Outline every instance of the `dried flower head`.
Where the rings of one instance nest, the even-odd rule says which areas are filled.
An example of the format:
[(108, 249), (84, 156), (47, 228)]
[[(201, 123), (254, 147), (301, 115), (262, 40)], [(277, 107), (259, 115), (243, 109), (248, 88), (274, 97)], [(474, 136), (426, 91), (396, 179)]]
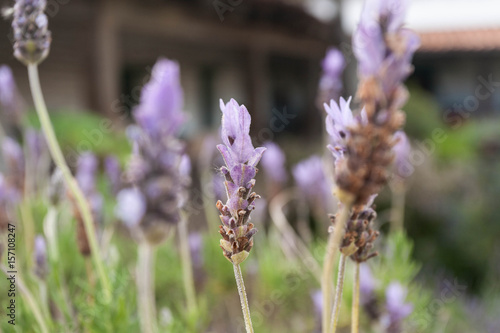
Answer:
[[(353, 261), (360, 263), (364, 262), (378, 254), (377, 252), (372, 252), (374, 242), (379, 235), (379, 232), (373, 229), (373, 222), (377, 215), (372, 205), (374, 196), (366, 206), (355, 206), (352, 211), (349, 220), (347, 221), (345, 233), (339, 250), (345, 255), (350, 257)], [(336, 215), (331, 215), (330, 217), (333, 224), (335, 226)]]
[(236, 264), (243, 262), (247, 257), (253, 245), (253, 235), (257, 232), (250, 220), (250, 212), (255, 209), (254, 200), (260, 197), (252, 189), (255, 184), (256, 167), (266, 149), (265, 147), (254, 148), (249, 134), (251, 118), (245, 106), (239, 104), (232, 98), (225, 106), (221, 99), (220, 105), (222, 113), (222, 123), (221, 136), (224, 144), (217, 147), (224, 159), (226, 166), (221, 167), (220, 171), (224, 175), (227, 198), (226, 205), (218, 200), (217, 205), (222, 223), (219, 231), (223, 238), (220, 242), (224, 254), (229, 261)]
[(25, 64), (37, 64), (43, 61), (48, 55), (50, 49), (51, 39), (51, 33), (48, 29), (48, 18), (44, 13), (46, 5), (46, 0), (16, 0), (13, 10), (13, 20), (12, 25), (14, 36), (14, 56), (19, 60)]

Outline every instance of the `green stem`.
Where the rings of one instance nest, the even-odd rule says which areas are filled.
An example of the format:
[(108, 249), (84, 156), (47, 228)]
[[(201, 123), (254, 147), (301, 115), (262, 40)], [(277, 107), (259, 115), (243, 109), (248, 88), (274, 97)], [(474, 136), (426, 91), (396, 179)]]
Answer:
[(152, 333), (157, 332), (155, 299), (154, 288), (154, 247), (145, 241), (140, 241), (138, 248), (138, 259), (136, 273), (136, 278), (138, 297), (138, 304), (140, 324), (142, 333)]
[(183, 272), (183, 279), (188, 311), (191, 314), (197, 313), (197, 306), (193, 273), (192, 262), (189, 245), (188, 237), (187, 218), (183, 212), (182, 218), (179, 224), (179, 236), (182, 268)]
[(351, 333), (358, 333), (359, 331), (359, 314), (360, 292), (360, 263), (356, 262), (354, 274), (353, 294), (352, 315), (352, 328)]
[(404, 224), (405, 200), (405, 186), (403, 182), (399, 180), (395, 180), (395, 183), (391, 185), (392, 199), (391, 205), (392, 204), (390, 216), (391, 225), (390, 226), (391, 232), (402, 231)]
[(61, 170), (67, 186), (73, 196), (79, 211), (82, 216), (85, 228), (86, 234), (88, 238), (91, 250), (92, 258), (104, 291), (104, 295), (107, 301), (111, 301), (111, 287), (100, 256), (93, 219), (88, 202), (74, 177), (73, 177), (58, 143), (48, 114), (40, 84), (38, 72), (38, 68), (36, 64), (29, 64), (28, 71), (31, 90), (36, 110), (52, 157), (57, 167)]
[(341, 253), (339, 264), (338, 274), (337, 281), (335, 296), (330, 325), (330, 332), (335, 333), (337, 327), (340, 311), (342, 300), (343, 289), (345, 273), (346, 256)]
[(287, 242), (288, 245), (297, 257), (300, 258), (304, 265), (318, 281), (318, 283), (321, 283), (319, 276), (321, 276), (321, 268), (307, 246), (290, 225), (283, 211), (284, 206), (288, 203), (296, 196), (296, 192), (293, 190), (285, 190), (275, 196), (269, 205), (269, 210), (273, 223), (282, 235), (282, 239)]
[(244, 318), (246, 330), (247, 333), (252, 333), (254, 332), (253, 328), (250, 314), (250, 310), (247, 297), (241, 268), (239, 264), (233, 264), (234, 272), (237, 284), (239, 294), (241, 303), (242, 310)]
[[(35, 299), (25, 284), (18, 272), (16, 279), (16, 284), (28, 306), (31, 310), (34, 316), (40, 327), (42, 333), (49, 333), (48, 327), (41, 310)], [(7, 273), (8, 270), (2, 265), (1, 268), (8, 278), (10, 274)]]
[(330, 235), (327, 246), (322, 277), (322, 287), (324, 303), (322, 317), (322, 333), (329, 333), (329, 325), (331, 321), (330, 317), (332, 309), (332, 298), (333, 294), (332, 290), (333, 266), (336, 260), (340, 245), (341, 240), (345, 232), (345, 226), (350, 214), (352, 203), (345, 203), (341, 209), (339, 218), (335, 222), (335, 227), (333, 233)]

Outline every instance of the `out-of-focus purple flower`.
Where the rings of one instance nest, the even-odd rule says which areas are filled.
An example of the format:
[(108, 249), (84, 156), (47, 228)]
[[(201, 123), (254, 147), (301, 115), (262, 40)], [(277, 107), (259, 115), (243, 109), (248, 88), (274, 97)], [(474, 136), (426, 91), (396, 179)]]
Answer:
[(18, 142), (8, 137), (5, 137), (2, 143), (2, 151), (4, 159), (7, 169), (7, 176), (12, 187), (13, 187), (20, 193), (24, 193), (25, 169), (25, 164), (24, 153), (22, 148)]
[(104, 162), (104, 168), (108, 179), (110, 183), (112, 194), (117, 195), (120, 190), (122, 186), (122, 180), (121, 176), (122, 174), (122, 170), (120, 164), (118, 160), (115, 156), (107, 156)]
[(407, 295), (407, 289), (398, 282), (392, 282), (386, 289), (386, 303), (385, 303), (387, 314), (383, 317), (381, 321), (383, 326), (386, 328), (387, 332), (394, 333), (401, 332), (402, 321), (412, 313), (413, 309), (413, 305), (409, 303), (405, 303)]
[(143, 89), (140, 103), (133, 112), (138, 125), (127, 132), (133, 143), (133, 152), (127, 168), (127, 181), (132, 185), (142, 194), (146, 206), (144, 215), (139, 224), (141, 233), (140, 240), (147, 241), (151, 244), (157, 244), (163, 241), (173, 226), (180, 221), (180, 211), (179, 206), (184, 184), (179, 167), (184, 153), (184, 144), (178, 140), (179, 130), (185, 119), (182, 109), (183, 102), (182, 91), (179, 78), (179, 67), (177, 63), (166, 59), (161, 59), (154, 65), (152, 78)]
[(43, 280), (47, 276), (48, 272), (47, 255), (47, 249), (45, 240), (42, 235), (36, 235), (34, 243), (33, 257), (34, 265), (34, 272), (39, 278)]
[(394, 170), (396, 175), (403, 179), (408, 178), (413, 173), (414, 169), (411, 164), (409, 160), (410, 155), (411, 151), (411, 145), (409, 139), (403, 131), (399, 131), (395, 133), (394, 138), (397, 141), (393, 148), (393, 151), (395, 155)]
[(186, 154), (181, 156), (179, 164), (179, 171), (181, 179), (182, 185), (182, 189), (180, 195), (179, 203), (179, 207), (184, 207), (189, 199), (189, 187), (191, 183), (191, 169), (192, 169), (190, 157)]
[(260, 197), (252, 190), (255, 184), (256, 167), (266, 149), (265, 147), (254, 148), (249, 134), (251, 119), (250, 115), (244, 106), (232, 99), (225, 106), (221, 99), (220, 104), (222, 114), (222, 126), (221, 135), (223, 144), (217, 146), (227, 165), (220, 168), (221, 172), (225, 177), (225, 183), (228, 200), (225, 205), (220, 201), (217, 202), (222, 224), (220, 231), (222, 236), (221, 245), (223, 252), (227, 259), (233, 263), (240, 263), (246, 259), (253, 244), (252, 237), (257, 231), (250, 222), (250, 212), (255, 209), (254, 199)]
[(372, 297), (377, 284), (377, 283), (368, 265), (363, 263), (360, 267), (360, 299), (362, 304), (369, 302)]
[(349, 128), (355, 125), (356, 121), (350, 108), (351, 97), (346, 101), (342, 96), (340, 99), (340, 105), (333, 100), (331, 100), (330, 105), (325, 104), (324, 106), (327, 113), (326, 122), (326, 129), (330, 137), (330, 144), (328, 147), (334, 155), (335, 159), (339, 159), (343, 156), (345, 148), (345, 141), (350, 137)]
[(188, 239), (188, 243), (192, 260), (192, 263), (195, 269), (199, 269), (202, 268), (203, 264), (203, 257), (202, 253), (203, 249), (203, 241), (202, 236), (199, 232), (194, 232), (189, 235)]
[(17, 123), (22, 115), (23, 107), (21, 100), (20, 95), (17, 89), (13, 75), (11, 70), (7, 65), (2, 65), (0, 68), (0, 107), (9, 117), (13, 117)]
[(144, 216), (146, 212), (146, 202), (145, 198), (142, 193), (138, 190), (134, 188), (128, 188), (120, 191), (117, 196), (117, 204), (115, 208), (115, 215), (122, 221), (123, 221), (128, 228), (133, 229), (138, 226)]
[(141, 128), (150, 136), (157, 139), (163, 135), (176, 135), (185, 119), (185, 117), (182, 111), (183, 105), (183, 92), (180, 83), (180, 69), (178, 63), (167, 59), (159, 59), (153, 67), (151, 80), (143, 87), (140, 103), (134, 111), (134, 117)]
[(319, 84), (319, 105), (326, 103), (332, 99), (337, 99), (340, 95), (343, 86), (342, 81), (342, 75), (345, 65), (345, 61), (341, 52), (335, 48), (328, 48), (326, 55), (322, 62), (322, 75)]
[(37, 165), (40, 161), (48, 152), (48, 147), (46, 143), (45, 139), (42, 133), (31, 128), (27, 129), (25, 134), (26, 144), (30, 158), (31, 162)]
[(265, 155), (263, 155), (262, 159), (262, 163), (264, 171), (268, 179), (280, 184), (284, 183), (287, 179), (287, 175), (285, 167), (286, 158), (284, 153), (277, 144), (271, 142), (267, 142), (263, 144), (267, 150)]
[(331, 185), (329, 180), (324, 173), (323, 162), (320, 156), (315, 155), (303, 161), (302, 161), (295, 166), (292, 171), (295, 181), (301, 192), (309, 203), (310, 205), (315, 206), (320, 205), (320, 209), (324, 212), (328, 211), (329, 202), (331, 199)]
[(382, 83), (385, 92), (389, 93), (402, 81), (411, 73), (411, 59), (419, 44), (419, 40), (417, 35), (409, 30), (403, 29), (403, 25), (407, 10), (409, 1), (405, 0), (374, 0), (365, 2), (358, 28), (353, 36), (354, 51), (359, 63), (359, 72), (362, 77), (374, 77), (383, 78)]
[(76, 175), (76, 179), (80, 187), (85, 194), (88, 195), (96, 191), (96, 179), (98, 167), (98, 161), (95, 155), (89, 152), (85, 152), (79, 155)]
[[(98, 225), (102, 224), (103, 210), (103, 199), (96, 186), (98, 166), (98, 160), (91, 152), (85, 152), (79, 156), (77, 166), (76, 175), (75, 177), (88, 202), (93, 218), (95, 224)], [(77, 240), (80, 252), (84, 256), (90, 256), (90, 247), (88, 241), (86, 230), (84, 226), (83, 219), (78, 209), (76, 209), (76, 205), (74, 205), (74, 214), (77, 221)]]
[(322, 291), (320, 290), (316, 290), (310, 293), (314, 308), (314, 313), (315, 313), (317, 317), (321, 317), (322, 313), (323, 305), (323, 298)]

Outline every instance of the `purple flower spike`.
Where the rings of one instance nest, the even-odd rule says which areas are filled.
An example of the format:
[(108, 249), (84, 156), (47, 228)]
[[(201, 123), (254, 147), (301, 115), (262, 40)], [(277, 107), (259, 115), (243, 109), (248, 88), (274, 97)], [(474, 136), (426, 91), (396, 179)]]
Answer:
[(117, 195), (120, 190), (122, 186), (122, 182), (121, 178), (122, 170), (120, 164), (118, 160), (115, 156), (107, 156), (104, 162), (104, 166), (107, 177), (110, 183), (112, 194)]
[(178, 63), (167, 59), (159, 59), (153, 68), (151, 80), (143, 87), (140, 103), (134, 111), (134, 116), (139, 126), (152, 137), (157, 138), (163, 135), (175, 135), (178, 131), (184, 121), (185, 117), (182, 111), (183, 105), (183, 92), (180, 83), (180, 71)]
[[(98, 167), (98, 160), (91, 152), (85, 152), (78, 158), (78, 162), (76, 174), (76, 179), (86, 198), (90, 207), (94, 222), (99, 225), (102, 221), (103, 201), (101, 194), (97, 191), (96, 182)], [(77, 240), (80, 252), (84, 256), (90, 256), (90, 248), (82, 217), (75, 204), (74, 214), (77, 221)]]
[(381, 82), (385, 92), (389, 93), (411, 73), (411, 61), (413, 54), (419, 46), (419, 40), (417, 34), (402, 28), (408, 7), (408, 0), (367, 0), (363, 9), (359, 26), (353, 37), (354, 52), (359, 62), (359, 72), (361, 76), (366, 78), (371, 77), (382, 78)]
[(322, 213), (327, 212), (331, 196), (331, 184), (325, 174), (321, 157), (315, 155), (299, 163), (293, 168), (292, 172), (296, 183), (299, 188), (301, 193), (312, 207), (316, 207), (321, 210)]
[(79, 157), (76, 175), (76, 179), (82, 190), (86, 195), (93, 193), (96, 189), (95, 183), (97, 172), (98, 166), (98, 162), (97, 158), (93, 154), (89, 152), (85, 152)]
[(39, 278), (43, 280), (47, 275), (48, 271), (47, 258), (47, 248), (45, 240), (43, 236), (39, 235), (35, 239), (33, 256), (35, 273)]
[(409, 139), (403, 131), (399, 131), (395, 133), (394, 138), (397, 141), (393, 148), (393, 151), (395, 155), (394, 168), (395, 168), (394, 173), (402, 179), (408, 178), (413, 173), (414, 169), (411, 165), (409, 159), (411, 151), (411, 145)]
[(271, 142), (267, 142), (263, 145), (267, 150), (265, 155), (263, 155), (262, 160), (262, 164), (267, 178), (277, 183), (282, 184), (287, 181), (287, 175), (285, 167), (286, 158), (284, 153), (277, 144)]
[(17, 121), (19, 121), (22, 114), (23, 107), (19, 93), (16, 86), (12, 71), (8, 66), (2, 65), (0, 68), (0, 109), (4, 111), (9, 117), (13, 117)]
[(407, 296), (407, 289), (398, 282), (393, 282), (386, 288), (386, 308), (387, 314), (382, 318), (382, 322), (383, 326), (387, 329), (387, 332), (401, 332), (402, 321), (412, 313), (413, 309), (413, 305), (409, 303), (404, 303)]
[(325, 103), (332, 99), (336, 99), (339, 97), (343, 87), (342, 80), (342, 75), (345, 65), (345, 61), (341, 52), (335, 48), (328, 48), (326, 55), (322, 62), (322, 75), (319, 84), (319, 89), (318, 104), (320, 107)]
[(219, 231), (223, 238), (220, 242), (223, 252), (227, 259), (233, 263), (238, 264), (244, 261), (248, 255), (253, 245), (252, 236), (257, 232), (250, 220), (250, 212), (255, 209), (254, 200), (260, 197), (252, 190), (255, 184), (256, 167), (266, 149), (265, 147), (254, 148), (249, 134), (251, 119), (250, 115), (244, 106), (232, 99), (225, 106), (221, 99), (222, 123), (221, 137), (224, 144), (216, 146), (227, 164), (220, 169), (226, 180), (225, 185), (228, 200), (225, 205), (220, 201), (217, 202), (217, 207), (220, 213), (222, 224)]
[(2, 151), (4, 159), (7, 169), (7, 177), (11, 186), (19, 193), (24, 193), (25, 169), (25, 164), (24, 153), (22, 148), (18, 142), (6, 136), (2, 144)]

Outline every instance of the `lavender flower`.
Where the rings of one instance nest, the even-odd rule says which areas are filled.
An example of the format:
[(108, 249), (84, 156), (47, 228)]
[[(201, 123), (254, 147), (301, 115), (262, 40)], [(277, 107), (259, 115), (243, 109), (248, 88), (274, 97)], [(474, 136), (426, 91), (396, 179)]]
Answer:
[[(9, 221), (7, 213), (7, 205), (9, 201), (9, 189), (6, 181), (2, 173), (0, 173), (0, 234), (1, 234), (7, 229)], [(0, 258), (1, 256), (1, 251), (3, 250), (2, 245), (1, 243), (0, 246)]]
[(328, 48), (326, 55), (322, 62), (322, 66), (323, 72), (319, 84), (318, 106), (321, 106), (331, 100), (338, 98), (343, 87), (342, 80), (342, 75), (345, 65), (345, 61), (341, 52), (335, 48)]
[(414, 170), (410, 163), (409, 158), (411, 151), (411, 145), (409, 140), (404, 131), (399, 131), (395, 133), (394, 138), (396, 140), (396, 144), (394, 145), (393, 150), (395, 156), (394, 167), (394, 171), (395, 175), (399, 177), (399, 179), (403, 180), (407, 178), (412, 174)]
[(327, 213), (331, 196), (331, 189), (330, 182), (325, 174), (321, 157), (315, 155), (297, 164), (292, 170), (292, 172), (295, 182), (299, 188), (301, 194), (312, 207)]
[(381, 320), (382, 324), (388, 333), (397, 333), (402, 332), (402, 324), (403, 320), (411, 314), (413, 310), (413, 305), (409, 303), (404, 303), (407, 296), (407, 289), (398, 282), (393, 282), (386, 288), (386, 309), (387, 313)]
[[(154, 66), (151, 80), (147, 83), (143, 89), (140, 103), (134, 111), (134, 117), (139, 125), (132, 136), (134, 147), (134, 151), (127, 169), (128, 180), (141, 194), (145, 204), (144, 214), (139, 222), (142, 238), (153, 244), (161, 242), (170, 230), (170, 226), (177, 224), (180, 219), (180, 201), (185, 179), (181, 174), (184, 146), (176, 137), (185, 118), (182, 112), (182, 90), (179, 77), (179, 67), (177, 63), (166, 59), (160, 59)], [(129, 224), (137, 223), (137, 217), (141, 214), (136, 214), (136, 218), (132, 219)], [(141, 207), (140, 198), (136, 206)]]
[(9, 182), (12, 188), (14, 189), (20, 194), (24, 193), (25, 171), (25, 162), (23, 150), (19, 143), (9, 137), (5, 137), (2, 143), (2, 149), (4, 160), (6, 164), (7, 172), (7, 177), (9, 178)]
[(13, 74), (10, 68), (3, 64), (0, 68), (0, 107), (6, 114), (9, 118), (13, 118), (15, 123), (19, 123), (21, 119), (23, 112), (23, 106), (21, 100), (20, 95), (17, 89)]
[(140, 103), (134, 111), (134, 117), (141, 128), (151, 138), (158, 139), (166, 135), (175, 135), (186, 118), (182, 112), (183, 102), (183, 92), (180, 83), (180, 71), (179, 66), (176, 62), (165, 59), (159, 59), (153, 68), (151, 80), (145, 85), (142, 91)]
[(115, 209), (115, 213), (118, 218), (125, 223), (128, 228), (133, 229), (138, 226), (144, 216), (146, 212), (146, 201), (144, 197), (140, 191), (134, 188), (128, 188), (120, 191), (117, 195), (117, 205)]
[[(100, 224), (102, 220), (103, 198), (97, 190), (96, 185), (96, 180), (98, 168), (98, 160), (91, 152), (85, 152), (79, 157), (76, 175), (76, 179), (85, 196), (88, 201), (93, 216), (93, 220), (96, 224)], [(85, 256), (89, 256), (91, 252), (83, 220), (79, 210), (75, 204), (74, 212), (77, 222), (77, 240), (81, 254)]]
[(121, 177), (122, 172), (120, 164), (118, 160), (115, 156), (110, 156), (105, 158), (104, 165), (105, 171), (108, 179), (110, 183), (111, 191), (116, 197), (122, 186), (122, 182)]
[(277, 183), (282, 184), (287, 181), (287, 175), (285, 167), (286, 158), (284, 153), (277, 144), (271, 142), (267, 142), (263, 144), (267, 150), (266, 154), (262, 158), (262, 163), (265, 174), (269, 180)]
[(266, 149), (265, 147), (254, 148), (249, 134), (251, 119), (250, 115), (244, 106), (231, 99), (225, 106), (221, 99), (220, 104), (222, 114), (222, 125), (221, 136), (224, 144), (217, 147), (224, 159), (226, 166), (221, 167), (221, 173), (226, 177), (225, 185), (228, 200), (225, 205), (220, 201), (217, 202), (221, 220), (220, 233), (223, 238), (220, 242), (224, 254), (229, 261), (235, 264), (243, 262), (247, 257), (253, 245), (253, 235), (257, 232), (250, 220), (250, 212), (255, 209), (254, 199), (260, 198), (255, 192), (251, 192), (255, 184), (256, 167)]
[(385, 0), (366, 1), (358, 29), (353, 37), (355, 54), (358, 58), (360, 82), (358, 94), (364, 106), (364, 110), (358, 118), (353, 118), (351, 113), (341, 107), (334, 110), (327, 110), (332, 121), (327, 119), (328, 131), (331, 137), (334, 156), (336, 156), (336, 182), (338, 186), (340, 199), (352, 201), (356, 205), (365, 205), (370, 196), (379, 192), (382, 186), (386, 184), (388, 179), (388, 171), (393, 159), (392, 148), (395, 142), (394, 135), (404, 124), (404, 115), (400, 109), (406, 100), (407, 94), (402, 82), (411, 72), (411, 58), (418, 45), (418, 39), (415, 34), (402, 28), (407, 1)]
[(43, 236), (37, 235), (35, 239), (34, 246), (33, 258), (34, 264), (34, 271), (35, 275), (39, 277), (40, 279), (44, 280), (48, 273), (47, 254), (47, 248), (45, 240)]
[(346, 142), (349, 137), (349, 128), (357, 124), (350, 108), (351, 97), (346, 101), (342, 96), (340, 99), (340, 105), (333, 100), (330, 101), (330, 105), (326, 104), (324, 106), (327, 113), (326, 122), (326, 128), (327, 132), (330, 136), (330, 143), (328, 147), (333, 154), (336, 160), (343, 157), (346, 147)]
[(12, 26), (14, 34), (14, 55), (17, 59), (26, 64), (35, 64), (39, 63), (45, 59), (49, 52), (51, 40), (51, 34), (48, 28), (48, 20), (44, 12), (46, 5), (46, 0), (16, 0), (13, 10), (13, 19)]

